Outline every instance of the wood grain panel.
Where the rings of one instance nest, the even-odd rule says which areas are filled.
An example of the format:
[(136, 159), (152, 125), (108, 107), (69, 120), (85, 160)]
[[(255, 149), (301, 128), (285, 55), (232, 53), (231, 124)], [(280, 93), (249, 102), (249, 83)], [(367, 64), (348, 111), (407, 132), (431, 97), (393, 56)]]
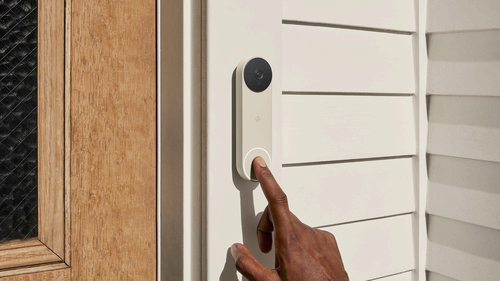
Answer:
[(71, 200), (72, 278), (80, 280), (156, 280), (156, 82), (156, 1), (150, 0), (139, 3), (135, 0), (115, 1), (74, 1), (72, 5), (71, 102)]
[(293, 163), (327, 161), (337, 160), (406, 155), (414, 155), (416, 150), (415, 127), (412, 97), (370, 96), (302, 95), (283, 95), (283, 163)]
[(443, 155), (490, 161), (500, 162), (500, 125), (500, 97), (470, 97), (432, 96), (430, 100), (429, 115), (429, 134), (428, 151), (433, 154)]
[(429, 186), (428, 195), (427, 212), (444, 217), (463, 221), (500, 230), (500, 188), (500, 163), (434, 155), (430, 155), (428, 160), (429, 166)]
[(491, 30), (487, 31), (465, 32), (439, 34), (430, 34), (428, 38), (428, 54), (429, 58), (428, 71), (428, 83), (427, 90), (428, 94), (447, 95), (500, 96), (500, 82), (498, 78), (500, 71), (500, 50), (498, 47), (500, 44), (500, 30)]
[(311, 0), (307, 1), (301, 0), (283, 0), (283, 19), (287, 20), (302, 21), (316, 23), (323, 23), (339, 25), (373, 28), (403, 31), (415, 31), (415, 19), (414, 2), (410, 0), (357, 0), (353, 1), (333, 0), (328, 1), (320, 0)]
[(337, 240), (344, 264), (350, 280), (369, 280), (402, 272), (414, 269), (414, 260), (413, 239), (412, 220), (411, 215), (405, 215), (387, 218), (347, 224), (324, 228), (321, 228), (334, 234)]
[[(30, 272), (30, 269), (21, 269), (17, 271), (17, 275), (6, 277), (1, 278), (2, 276), (2, 272), (0, 272), (0, 280), (5, 281), (49, 281), (47, 280), (54, 281), (65, 281), (70, 280), (71, 270), (64, 264), (55, 264), (51, 265), (43, 266), (43, 268), (32, 268), (38, 271), (40, 270), (44, 270), (44, 272), (38, 272), (36, 273)], [(61, 270), (61, 266), (67, 267)]]
[(65, 222), (64, 197), (64, 167), (65, 163), (64, 144), (65, 107), (64, 90), (65, 85), (64, 74), (64, 41), (65, 13), (63, 0), (50, 1), (46, 0), (39, 0), (38, 29), (38, 135), (38, 225), (39, 229), (38, 238), (57, 255), (64, 259), (64, 226)]
[(294, 212), (303, 222), (313, 226), (320, 226), (392, 215), (411, 212), (415, 210), (414, 205), (413, 170), (411, 158), (396, 159), (317, 165), (284, 167), (282, 185), (286, 192)]
[(427, 5), (427, 32), (442, 32), (468, 30), (483, 30), (500, 28), (500, 17), (498, 16), (500, 12), (500, 2), (496, 0), (477, 0), (473, 1), (465, 0), (446, 1), (438, 0), (429, 0)]
[(305, 26), (284, 24), (282, 29), (283, 51), (283, 91), (302, 92), (340, 92), (413, 94), (415, 90), (412, 35), (394, 34), (313, 26)]
[(428, 233), (429, 237), (428, 248), (428, 256), (427, 269), (458, 280), (496, 280), (500, 275), (500, 240), (500, 231), (467, 223), (435, 216), (428, 216)]
[(69, 267), (71, 264), (71, 259), (70, 255), (71, 251), (71, 232), (70, 234), (71, 224), (70, 216), (71, 208), (71, 190), (70, 186), (71, 180), (71, 175), (70, 171), (71, 163), (71, 79), (71, 33), (72, 11), (72, 0), (65, 0), (65, 184), (64, 193), (65, 229), (65, 252), (64, 261)]

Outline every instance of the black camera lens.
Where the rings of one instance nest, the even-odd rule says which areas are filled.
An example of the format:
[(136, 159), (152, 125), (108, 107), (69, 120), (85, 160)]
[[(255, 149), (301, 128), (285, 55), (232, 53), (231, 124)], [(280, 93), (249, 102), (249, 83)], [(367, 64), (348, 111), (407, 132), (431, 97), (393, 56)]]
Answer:
[(272, 77), (273, 75), (271, 67), (267, 61), (262, 58), (254, 58), (247, 62), (243, 71), (244, 80), (246, 84), (249, 89), (256, 93), (262, 92), (268, 88), (272, 81)]
[(257, 69), (254, 74), (256, 79), (262, 80), (260, 79), (262, 79), (264, 75), (262, 70), (261, 69)]

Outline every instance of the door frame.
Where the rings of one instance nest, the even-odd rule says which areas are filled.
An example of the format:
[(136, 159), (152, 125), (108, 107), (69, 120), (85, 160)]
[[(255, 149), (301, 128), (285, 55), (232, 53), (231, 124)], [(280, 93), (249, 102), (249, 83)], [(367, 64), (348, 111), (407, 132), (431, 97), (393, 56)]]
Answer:
[[(207, 18), (209, 14), (207, 0), (197, 1), (171, 0), (173, 1), (159, 1), (158, 30), (159, 41), (158, 67), (159, 71), (158, 90), (158, 100), (160, 105), (158, 119), (158, 157), (159, 181), (158, 192), (161, 198), (159, 202), (158, 259), (159, 280), (206, 280), (208, 259), (207, 240), (208, 162), (209, 157), (207, 128), (209, 124), (208, 115), (208, 81)], [(281, 150), (278, 145), (281, 141), (281, 130), (273, 134), (274, 174), (278, 179), (281, 175)], [(281, 127), (281, 95), (274, 94), (273, 99), (273, 111), (276, 116), (272, 126)], [(276, 93), (281, 91), (281, 77), (276, 77), (273, 83)], [(253, 54), (251, 45), (244, 48)], [(274, 70), (278, 73), (281, 66), (276, 65)], [(254, 5), (253, 10), (260, 9)]]
[(204, 225), (205, 169), (204, 161), (206, 153), (205, 136), (206, 121), (205, 117), (206, 107), (205, 103), (206, 79), (204, 70), (205, 60), (205, 1), (187, 1), (181, 0), (163, 1), (159, 0), (158, 5), (158, 87), (158, 229), (158, 280), (203, 280), (203, 268), (205, 257), (203, 250)]

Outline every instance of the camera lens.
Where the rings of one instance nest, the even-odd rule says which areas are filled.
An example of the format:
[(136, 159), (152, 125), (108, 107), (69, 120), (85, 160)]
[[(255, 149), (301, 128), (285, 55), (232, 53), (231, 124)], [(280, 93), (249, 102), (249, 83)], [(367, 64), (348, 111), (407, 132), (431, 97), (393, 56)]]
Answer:
[(257, 79), (261, 80), (264, 76), (263, 71), (260, 69), (256, 69), (258, 70), (255, 70), (254, 74), (256, 79)]
[(243, 71), (244, 80), (248, 88), (252, 91), (256, 93), (262, 92), (268, 88), (271, 84), (273, 75), (271, 67), (267, 61), (262, 58), (257, 57), (252, 59), (247, 62)]

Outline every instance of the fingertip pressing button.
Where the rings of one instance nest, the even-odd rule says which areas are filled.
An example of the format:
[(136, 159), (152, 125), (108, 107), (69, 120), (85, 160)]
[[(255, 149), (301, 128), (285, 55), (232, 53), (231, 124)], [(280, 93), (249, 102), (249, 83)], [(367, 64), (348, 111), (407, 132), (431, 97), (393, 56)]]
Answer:
[(254, 159), (258, 156), (262, 157), (266, 163), (269, 168), (272, 167), (271, 158), (269, 154), (265, 149), (261, 148), (252, 148), (246, 155), (244, 159), (244, 172), (247, 179), (248, 180), (252, 181), (257, 182), (258, 180), (253, 169), (253, 165), (252, 164)]

